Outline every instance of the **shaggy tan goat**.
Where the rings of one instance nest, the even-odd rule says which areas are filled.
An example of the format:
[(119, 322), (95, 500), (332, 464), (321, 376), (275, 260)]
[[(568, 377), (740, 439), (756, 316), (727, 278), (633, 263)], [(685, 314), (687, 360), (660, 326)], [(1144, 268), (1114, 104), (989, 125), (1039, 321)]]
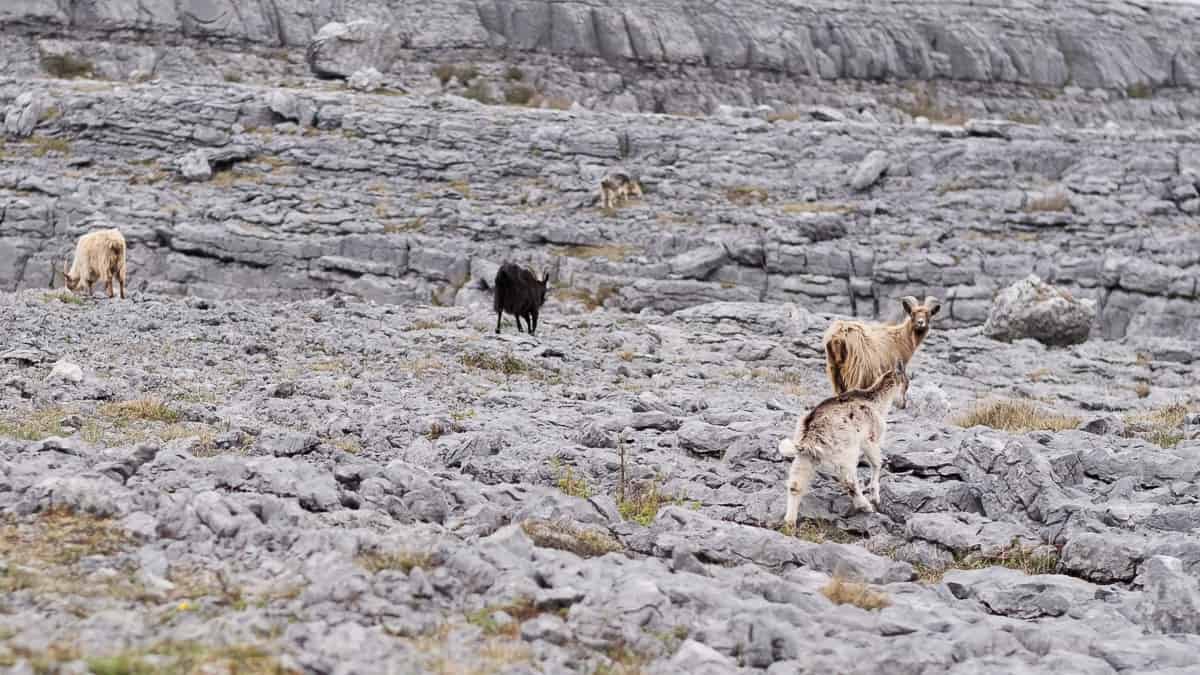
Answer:
[[(906, 408), (909, 379), (901, 362), (897, 361), (867, 389), (852, 389), (824, 400), (798, 422), (794, 437), (782, 439), (778, 449), (784, 458), (793, 458), (787, 481), (787, 506), (784, 524), (795, 527), (800, 502), (808, 490), (818, 465), (835, 470), (839, 482), (852, 497), (855, 507), (870, 512), (874, 511), (880, 501), (881, 448), (886, 427), (886, 415), (893, 403), (900, 409)], [(870, 481), (871, 501), (864, 496), (856, 468), (864, 452), (873, 472)]]
[(881, 375), (899, 360), (906, 367), (932, 327), (932, 318), (940, 309), (940, 302), (930, 295), (920, 304), (914, 296), (905, 296), (901, 302), (907, 317), (900, 324), (883, 324), (844, 320), (834, 320), (824, 334), (823, 344), (826, 355), (826, 370), (835, 394), (840, 394), (850, 389), (869, 387)]
[[(73, 292), (86, 288), (89, 296), (93, 294), (93, 285), (98, 281), (104, 281), (109, 299), (114, 296), (113, 282), (115, 278), (120, 285), (120, 298), (125, 299), (126, 271), (126, 243), (123, 236), (117, 228), (92, 231), (80, 237), (77, 243), (73, 260), (69, 268), (65, 260), (62, 272), (66, 287)], [(53, 286), (53, 264), (51, 283)]]

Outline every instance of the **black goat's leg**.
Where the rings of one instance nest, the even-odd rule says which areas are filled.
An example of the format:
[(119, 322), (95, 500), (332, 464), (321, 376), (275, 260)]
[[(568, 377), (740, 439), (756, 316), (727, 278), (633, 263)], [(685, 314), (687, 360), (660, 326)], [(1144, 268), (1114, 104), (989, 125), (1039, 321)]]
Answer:
[(501, 322), (503, 313), (501, 310), (498, 314), (496, 327), (495, 332), (498, 335), (501, 331)]

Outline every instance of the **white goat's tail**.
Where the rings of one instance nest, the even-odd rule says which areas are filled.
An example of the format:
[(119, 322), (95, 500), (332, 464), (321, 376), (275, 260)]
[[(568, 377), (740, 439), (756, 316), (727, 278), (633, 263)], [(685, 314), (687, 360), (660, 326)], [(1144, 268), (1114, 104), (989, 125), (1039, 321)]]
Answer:
[(779, 451), (782, 456), (786, 458), (792, 458), (796, 457), (798, 453), (798, 449), (792, 439), (788, 438), (785, 438), (780, 441), (779, 447)]

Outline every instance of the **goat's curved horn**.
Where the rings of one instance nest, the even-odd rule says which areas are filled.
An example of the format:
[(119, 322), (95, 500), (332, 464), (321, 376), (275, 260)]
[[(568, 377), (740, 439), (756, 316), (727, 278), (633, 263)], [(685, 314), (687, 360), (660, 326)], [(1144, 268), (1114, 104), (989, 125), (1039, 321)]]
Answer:
[(905, 296), (901, 298), (902, 306), (907, 314), (911, 314), (915, 308), (919, 303), (916, 297), (912, 296)]

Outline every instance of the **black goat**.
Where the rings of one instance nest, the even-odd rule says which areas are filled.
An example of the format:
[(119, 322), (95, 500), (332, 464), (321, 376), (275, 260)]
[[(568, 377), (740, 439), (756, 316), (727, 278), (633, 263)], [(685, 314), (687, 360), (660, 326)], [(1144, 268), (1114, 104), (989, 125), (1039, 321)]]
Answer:
[(496, 333), (500, 333), (501, 320), (504, 312), (508, 312), (516, 318), (518, 332), (522, 332), (520, 318), (524, 318), (529, 329), (529, 334), (533, 335), (537, 325), (539, 310), (545, 302), (548, 290), (549, 273), (544, 274), (540, 279), (531, 271), (511, 263), (504, 263), (497, 271), (494, 284), (494, 308), (497, 313)]

